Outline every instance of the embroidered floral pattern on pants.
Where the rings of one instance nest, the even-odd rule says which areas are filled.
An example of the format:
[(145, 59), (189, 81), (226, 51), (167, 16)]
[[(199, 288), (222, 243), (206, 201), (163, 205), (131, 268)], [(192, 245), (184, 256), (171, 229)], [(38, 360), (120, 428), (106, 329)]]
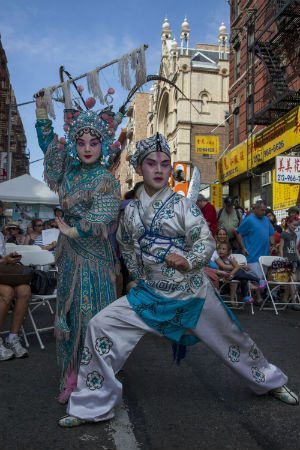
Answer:
[(265, 376), (263, 372), (261, 371), (256, 367), (251, 367), (252, 375), (256, 382), (261, 383), (265, 382)]
[(249, 352), (249, 357), (250, 355), (251, 359), (255, 360), (260, 358), (260, 353), (256, 346), (253, 344)]
[(92, 358), (92, 354), (87, 346), (83, 348), (82, 356), (80, 364), (83, 365), (88, 365), (90, 362)]
[(231, 345), (229, 348), (228, 352), (228, 356), (231, 362), (235, 363), (239, 362), (240, 358), (240, 350), (238, 345)]
[(103, 385), (104, 377), (98, 373), (100, 372), (94, 371), (87, 375), (86, 384), (89, 389), (93, 391), (96, 390), (101, 389)]
[(102, 338), (97, 338), (95, 344), (95, 350), (101, 355), (108, 354), (113, 344), (113, 343), (109, 338), (105, 337), (100, 337)]

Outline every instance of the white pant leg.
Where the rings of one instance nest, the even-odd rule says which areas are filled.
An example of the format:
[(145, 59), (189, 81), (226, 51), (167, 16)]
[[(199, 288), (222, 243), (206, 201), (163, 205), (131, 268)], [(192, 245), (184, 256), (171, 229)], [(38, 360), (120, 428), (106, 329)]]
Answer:
[(111, 304), (98, 313), (89, 323), (86, 335), (83, 357), (78, 376), (77, 388), (71, 395), (67, 409), (67, 413), (76, 417), (93, 421), (100, 421), (109, 419), (114, 416), (114, 407), (122, 401), (122, 385), (115, 375), (122, 367), (138, 342), (146, 332), (158, 333), (146, 325), (133, 310), (127, 300), (126, 295)]
[(257, 394), (264, 394), (287, 383), (287, 376), (277, 367), (269, 363), (265, 358), (260, 350), (252, 339), (236, 325), (229, 316), (220, 300), (217, 298), (213, 288), (209, 285), (206, 300), (200, 317), (194, 333), (210, 348), (234, 371), (243, 378), (248, 387)]

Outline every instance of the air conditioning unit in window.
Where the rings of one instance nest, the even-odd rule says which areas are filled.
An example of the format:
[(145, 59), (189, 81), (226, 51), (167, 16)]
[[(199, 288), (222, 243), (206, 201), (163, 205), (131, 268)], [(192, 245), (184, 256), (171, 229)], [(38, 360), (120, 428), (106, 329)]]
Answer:
[(271, 171), (267, 171), (267, 172), (261, 174), (261, 185), (264, 186), (271, 184)]
[(240, 98), (238, 97), (233, 97), (232, 101), (231, 106), (232, 113), (236, 113), (235, 112), (240, 106)]

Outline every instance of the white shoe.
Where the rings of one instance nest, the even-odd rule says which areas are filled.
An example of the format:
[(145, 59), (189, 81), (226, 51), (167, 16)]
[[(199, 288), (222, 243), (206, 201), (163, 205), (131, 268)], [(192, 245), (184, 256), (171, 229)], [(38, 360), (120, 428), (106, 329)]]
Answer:
[(293, 405), (298, 405), (299, 401), (298, 396), (285, 385), (281, 387), (273, 390), (269, 392), (269, 394), (281, 401), (288, 404)]
[(0, 361), (3, 361), (8, 360), (14, 358), (14, 352), (6, 347), (3, 342), (3, 340), (0, 336)]
[(28, 356), (28, 352), (27, 349), (22, 346), (20, 342), (20, 338), (17, 336), (14, 340), (10, 341), (7, 340), (9, 339), (6, 339), (5, 346), (12, 351), (15, 357), (18, 358), (24, 358)]
[(70, 428), (79, 426), (85, 423), (87, 423), (87, 421), (70, 415), (69, 415), (62, 417), (58, 422), (59, 426), (66, 428)]

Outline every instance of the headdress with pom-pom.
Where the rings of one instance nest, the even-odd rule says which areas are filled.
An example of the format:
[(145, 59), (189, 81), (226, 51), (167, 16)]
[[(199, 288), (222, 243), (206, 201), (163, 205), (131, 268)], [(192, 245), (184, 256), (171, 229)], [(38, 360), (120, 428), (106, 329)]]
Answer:
[[(64, 125), (65, 137), (60, 139), (60, 144), (64, 146), (75, 160), (79, 161), (76, 149), (76, 140), (85, 133), (89, 133), (99, 139), (101, 143), (101, 163), (107, 167), (109, 167), (116, 152), (116, 147), (118, 147), (118, 142), (114, 142), (114, 138), (118, 125), (122, 122), (123, 114), (119, 112), (115, 114), (112, 110), (112, 106), (109, 105), (101, 111), (96, 112), (89, 110), (85, 111), (74, 109), (66, 109), (65, 112), (65, 125)], [(90, 108), (95, 105), (95, 100), (91, 97), (84, 102)], [(110, 88), (106, 97), (111, 97), (111, 95), (114, 91)]]

